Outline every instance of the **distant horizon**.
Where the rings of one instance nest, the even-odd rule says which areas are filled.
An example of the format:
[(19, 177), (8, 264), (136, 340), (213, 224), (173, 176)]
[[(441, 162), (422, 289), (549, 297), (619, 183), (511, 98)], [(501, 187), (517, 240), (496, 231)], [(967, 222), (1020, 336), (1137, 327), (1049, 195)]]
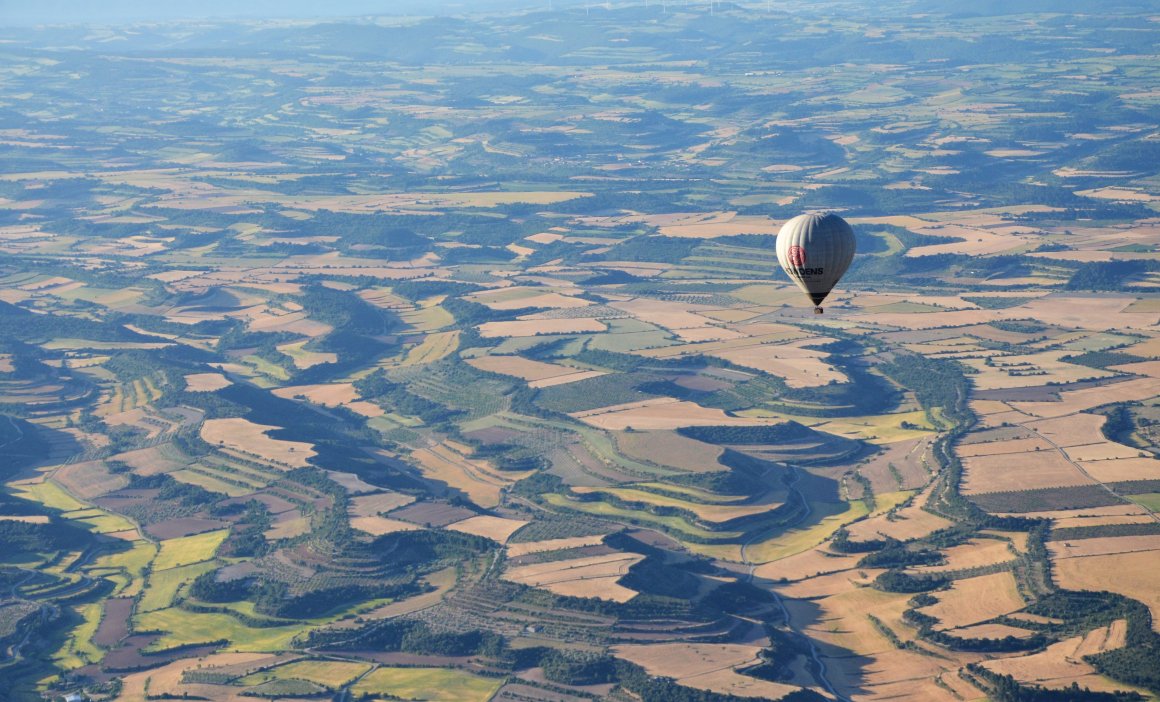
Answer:
[[(39, 24), (114, 24), (138, 22), (210, 19), (295, 19), (357, 17), (380, 15), (437, 15), (501, 9), (527, 9), (535, 7), (537, 0), (387, 0), (338, 0), (326, 3), (308, 2), (301, 0), (206, 0), (200, 3), (157, 3), (144, 0), (107, 0), (99, 4), (76, 0), (47, 0), (35, 3), (0, 0), (0, 26)], [(546, 8), (548, 0), (542, 0)]]

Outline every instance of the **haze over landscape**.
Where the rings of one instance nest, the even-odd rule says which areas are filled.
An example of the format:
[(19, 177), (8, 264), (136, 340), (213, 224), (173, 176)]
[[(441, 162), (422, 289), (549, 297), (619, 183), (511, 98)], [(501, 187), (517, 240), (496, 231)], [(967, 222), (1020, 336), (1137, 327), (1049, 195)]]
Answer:
[[(977, 2), (498, 2), (277, 4), (0, 3), (0, 700), (409, 700), (503, 702), (815, 700), (1155, 701), (1160, 691), (1160, 11), (1152, 2)], [(828, 211), (853, 226), (854, 261), (819, 313), (777, 265), (776, 234), (791, 217)]]

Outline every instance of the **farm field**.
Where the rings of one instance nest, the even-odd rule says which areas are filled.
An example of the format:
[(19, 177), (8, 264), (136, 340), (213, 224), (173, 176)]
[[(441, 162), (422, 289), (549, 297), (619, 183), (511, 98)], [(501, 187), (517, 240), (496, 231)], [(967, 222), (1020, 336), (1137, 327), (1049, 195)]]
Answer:
[[(1104, 3), (1097, 14), (1072, 3), (866, 3), (473, 3), (465, 10), (401, 0), (366, 18), (337, 2), (323, 21), (274, 6), (254, 16), (171, 20), (173, 7), (78, 11), (19, 2), (1, 12), (0, 150), (0, 701), (340, 699), (548, 702), (659, 700), (1096, 700), (1115, 690), (1123, 702), (1160, 697), (1160, 272), (1160, 181), (1156, 176), (1160, 22), (1143, 3)], [(784, 223), (805, 212), (837, 212), (854, 227), (854, 261), (817, 311), (780, 268), (775, 244)], [(827, 268), (811, 242), (796, 254)]]

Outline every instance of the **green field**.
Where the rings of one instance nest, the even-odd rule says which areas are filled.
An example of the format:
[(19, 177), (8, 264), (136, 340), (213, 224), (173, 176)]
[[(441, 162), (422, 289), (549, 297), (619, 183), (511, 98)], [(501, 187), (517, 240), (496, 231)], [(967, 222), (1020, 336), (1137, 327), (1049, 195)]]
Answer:
[(503, 684), (503, 679), (483, 678), (459, 671), (437, 668), (383, 668), (374, 670), (351, 688), (354, 695), (389, 695), (392, 699), (419, 700), (426, 702), (484, 702), (490, 699)]
[(164, 609), (170, 606), (181, 587), (193, 581), (198, 575), (213, 570), (214, 564), (210, 562), (202, 562), (189, 565), (174, 567), (163, 570), (152, 570), (142, 590), (143, 593), (136, 610), (141, 613)]
[(160, 550), (153, 564), (153, 570), (158, 571), (208, 560), (212, 558), (217, 549), (229, 534), (229, 529), (222, 529), (184, 537), (160, 541)]
[(242, 678), (237, 683), (245, 685), (256, 685), (268, 680), (297, 679), (311, 681), (331, 689), (340, 688), (372, 668), (371, 664), (367, 663), (331, 660), (300, 660)]
[(135, 619), (135, 629), (140, 630), (154, 630), (166, 632), (151, 646), (151, 650), (162, 650), (178, 646), (227, 639), (229, 643), (226, 649), (242, 651), (279, 651), (289, 649), (295, 636), (307, 629), (301, 625), (256, 628), (245, 626), (234, 617), (227, 614), (217, 613), (196, 613), (176, 608), (168, 608), (138, 615)]

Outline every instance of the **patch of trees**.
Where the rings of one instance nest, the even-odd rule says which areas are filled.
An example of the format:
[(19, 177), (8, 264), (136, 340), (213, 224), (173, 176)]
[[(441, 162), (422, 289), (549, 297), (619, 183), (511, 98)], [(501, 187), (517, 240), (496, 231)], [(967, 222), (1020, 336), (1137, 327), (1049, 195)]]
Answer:
[(860, 541), (851, 541), (849, 532), (845, 527), (841, 527), (835, 532), (829, 545), (830, 550), (842, 553), (866, 553), (880, 550), (897, 541), (892, 539), (871, 539)]
[(1131, 289), (1134, 278), (1148, 272), (1160, 270), (1160, 265), (1153, 261), (1135, 260), (1117, 260), (1113, 261), (1081, 263), (1064, 287), (1068, 290), (1115, 291)]
[(391, 283), (391, 291), (399, 296), (412, 301), (416, 301), (435, 296), (446, 296), (456, 298), (484, 289), (480, 286), (464, 282), (430, 279), (416, 279), (395, 282)]
[(234, 602), (246, 599), (250, 594), (254, 586), (254, 580), (246, 578), (237, 578), (229, 580), (220, 580), (216, 570), (199, 575), (190, 586), (189, 594), (194, 598), (203, 602), (215, 603)]
[(607, 261), (632, 261), (670, 263), (677, 263), (692, 254), (701, 241), (695, 238), (672, 237), (656, 235), (634, 237), (615, 245), (598, 258)]
[(389, 380), (384, 370), (380, 368), (353, 384), (362, 397), (387, 407), (392, 411), (400, 414), (418, 417), (428, 424), (437, 424), (447, 420), (460, 412), (410, 392), (406, 385)]
[(1105, 369), (1111, 366), (1142, 362), (1149, 359), (1133, 354), (1114, 351), (1092, 351), (1081, 354), (1061, 357), (1060, 360), (1065, 362), (1094, 368)]
[(157, 338), (144, 335), (125, 329), (118, 314), (111, 314), (101, 321), (61, 314), (40, 314), (0, 300), (0, 338), (23, 341), (38, 341), (65, 338), (78, 338), (96, 341), (119, 341), (156, 342)]
[(1090, 538), (1132, 536), (1160, 534), (1160, 523), (1152, 522), (1134, 524), (1119, 524), (1073, 527), (1053, 529), (1050, 535), (1050, 541), (1059, 541), (1078, 540)]
[(398, 532), (377, 537), (370, 545), (369, 552), (384, 563), (390, 563), (397, 567), (416, 566), (438, 561), (458, 562), (491, 552), (495, 546), (495, 542), (484, 537), (449, 531), (423, 531)]
[(616, 674), (615, 659), (607, 654), (573, 650), (548, 649), (539, 658), (538, 663), (547, 679), (554, 682), (569, 685), (586, 685), (613, 682)]
[(320, 284), (311, 284), (303, 288), (303, 294), (297, 299), (311, 318), (329, 325), (338, 330), (364, 335), (380, 335), (389, 333), (399, 326), (399, 322), (393, 313), (375, 306), (363, 300), (352, 293), (332, 289)]
[(500, 263), (510, 261), (517, 257), (516, 253), (504, 247), (490, 246), (480, 246), (476, 247), (458, 247), (441, 249), (439, 254), (443, 264), (450, 265), (456, 265), (476, 263)]
[(942, 556), (937, 550), (917, 549), (909, 548), (900, 542), (895, 542), (882, 549), (868, 554), (857, 563), (859, 568), (898, 568), (910, 566), (933, 565), (944, 561)]
[(418, 593), (419, 588), (415, 583), (389, 584), (361, 584), (357, 583), (315, 588), (299, 594), (289, 594), (286, 584), (276, 581), (263, 581), (254, 591), (255, 612), (281, 618), (298, 619), (318, 617), (337, 610), (349, 607), (351, 603), (380, 598), (410, 596)]
[(94, 543), (94, 536), (85, 530), (63, 521), (52, 519), (46, 524), (30, 523), (12, 520), (0, 520), (0, 544), (4, 545), (3, 557), (7, 559), (20, 554), (29, 554), (55, 550), (82, 551)]
[(419, 621), (395, 619), (370, 623), (353, 630), (317, 630), (310, 633), (306, 644), (312, 648), (328, 648), (332, 650), (363, 650), (396, 651), (425, 655), (458, 656), (480, 655), (498, 657), (503, 654), (504, 642), (502, 637), (491, 632), (475, 630), (454, 633), (434, 630), (424, 622)]

